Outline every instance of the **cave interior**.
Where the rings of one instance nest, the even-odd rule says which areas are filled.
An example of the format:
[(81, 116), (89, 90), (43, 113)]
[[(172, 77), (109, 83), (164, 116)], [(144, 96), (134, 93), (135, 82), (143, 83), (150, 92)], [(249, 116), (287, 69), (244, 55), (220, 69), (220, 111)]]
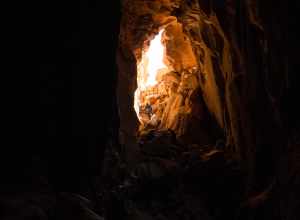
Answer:
[(298, 62), (298, 37), (294, 30), (297, 25), (299, 10), (286, 0), (131, 0), (111, 1), (81, 0), (77, 2), (63, 2), (41, 3), (34, 35), (40, 50), (40, 114), (37, 129), (27, 147), (22, 143), (9, 149), (9, 154), (1, 154), (2, 181), (0, 186), (0, 219), (7, 220), (11, 219), (146, 220), (217, 220), (222, 219), (245, 220), (300, 220), (300, 136), (299, 109), (296, 105), (299, 92), (297, 76)]

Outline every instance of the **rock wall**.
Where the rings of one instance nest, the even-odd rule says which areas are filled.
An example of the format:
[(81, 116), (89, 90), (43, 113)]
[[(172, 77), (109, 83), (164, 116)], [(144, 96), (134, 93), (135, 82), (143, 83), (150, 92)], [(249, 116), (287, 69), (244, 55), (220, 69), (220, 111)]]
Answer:
[[(147, 44), (158, 32), (161, 27), (166, 27), (165, 43), (167, 54), (167, 61), (180, 76), (180, 85), (170, 98), (168, 103), (165, 107), (158, 129), (170, 129), (174, 131), (179, 139), (188, 144), (195, 143), (202, 145), (215, 143), (219, 139), (225, 138), (225, 149), (235, 156), (247, 173), (246, 183), (250, 186), (254, 181), (259, 161), (263, 158), (267, 149), (274, 148), (271, 158), (267, 163), (274, 164), (279, 154), (277, 150), (282, 140), (271, 136), (280, 132), (280, 122), (276, 120), (276, 111), (272, 112), (274, 101), (279, 98), (269, 94), (265, 78), (270, 72), (268, 60), (268, 41), (259, 10), (262, 6), (253, 1), (212, 1), (184, 0), (171, 1), (163, 0), (150, 1), (142, 0), (125, 0), (123, 4), (123, 15), (120, 34), (119, 61), (119, 103), (121, 123), (121, 133), (126, 134), (124, 144), (128, 138), (134, 142), (138, 125), (137, 118), (133, 109), (133, 94), (136, 87), (136, 64)], [(268, 182), (269, 176), (264, 181)]]
[[(226, 133), (228, 145), (239, 145), (238, 125), (236, 119), (237, 106), (233, 104), (232, 92), (232, 82), (235, 74), (233, 70), (231, 48), (215, 14), (206, 15), (201, 8), (198, 1), (139, 1), (131, 0), (123, 2), (123, 16), (120, 35), (119, 78), (119, 102), (121, 122), (121, 133), (126, 134), (127, 138), (135, 135), (138, 125), (137, 118), (133, 110), (133, 94), (136, 87), (136, 64), (141, 56), (141, 52), (161, 27), (165, 27), (164, 43), (166, 47), (167, 62), (178, 75), (180, 79), (176, 91), (171, 96), (163, 112), (159, 129), (171, 129), (187, 143), (190, 136), (200, 136), (201, 141), (191, 138), (190, 142), (197, 142), (203, 144), (214, 144), (216, 136), (213, 131), (209, 131), (206, 118), (211, 118), (210, 123), (214, 123), (223, 130), (223, 135), (218, 135), (219, 139)], [(190, 127), (194, 127), (191, 132)], [(225, 120), (227, 114), (227, 122)], [(206, 131), (206, 134), (201, 136)]]
[[(190, 137), (198, 133), (197, 130), (207, 130), (204, 118), (211, 118), (209, 114), (204, 114), (200, 115), (201, 109), (207, 108), (220, 127), (224, 129), (223, 115), (221, 102), (216, 80), (213, 71), (213, 62), (209, 55), (199, 54), (202, 53), (211, 53), (200, 35), (197, 40), (190, 36), (189, 30), (192, 26), (196, 32), (200, 34), (200, 27), (199, 6), (197, 2), (190, 2), (193, 4), (189, 8), (184, 1), (154, 1), (150, 2), (142, 1), (125, 1), (123, 7), (124, 12), (120, 38), (120, 52), (124, 58), (119, 61), (120, 72), (119, 89), (119, 103), (121, 111), (121, 130), (133, 135), (137, 128), (137, 121), (133, 111), (128, 109), (128, 104), (132, 106), (133, 94), (133, 90), (136, 85), (136, 69), (130, 66), (137, 62), (141, 55), (141, 50), (145, 48), (145, 42), (149, 41), (157, 33), (159, 28), (165, 27), (165, 33), (164, 42), (166, 46), (166, 52), (167, 62), (177, 74), (180, 79), (174, 93), (172, 93), (162, 115), (161, 122), (158, 129), (173, 129), (179, 138)], [(193, 131), (188, 131), (189, 126), (196, 120), (201, 126)], [(202, 145), (214, 142), (212, 137), (202, 137), (211, 141), (201, 141)], [(199, 8), (195, 15), (189, 15), (190, 11), (197, 10), (194, 8)], [(176, 15), (177, 11), (182, 10), (181, 15)], [(130, 88), (124, 88), (125, 81)], [(199, 44), (201, 44), (206, 48), (199, 48)], [(203, 98), (206, 104), (200, 103)], [(132, 56), (132, 60), (124, 61)], [(203, 79), (207, 82), (204, 83), (199, 79)], [(201, 58), (203, 58), (205, 63), (202, 63)], [(196, 49), (196, 45), (198, 45), (198, 50)], [(123, 97), (125, 93), (127, 97)]]

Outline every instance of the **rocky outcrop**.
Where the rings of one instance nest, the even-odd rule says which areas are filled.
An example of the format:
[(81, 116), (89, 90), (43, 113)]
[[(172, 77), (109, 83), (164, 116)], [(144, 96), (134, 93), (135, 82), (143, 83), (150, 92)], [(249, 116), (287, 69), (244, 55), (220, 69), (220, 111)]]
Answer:
[[(119, 102), (122, 134), (126, 133), (127, 139), (134, 139), (139, 124), (133, 108), (133, 96), (136, 85), (137, 72), (136, 67), (143, 51), (147, 50), (147, 45), (160, 28), (165, 28), (163, 42), (166, 48), (165, 55), (165, 61), (172, 71), (164, 76), (165, 84), (172, 84), (172, 88), (166, 98), (161, 101), (154, 100), (154, 109), (157, 109), (159, 122), (154, 125), (157, 129), (172, 129), (178, 138), (185, 142), (192, 142), (204, 144), (213, 143), (218, 139), (226, 136), (227, 147), (241, 158), (240, 148), (247, 143), (251, 149), (251, 126), (247, 125), (248, 130), (244, 128), (249, 119), (242, 103), (243, 97), (238, 88), (243, 75), (240, 71), (242, 58), (237, 56), (240, 52), (231, 41), (231, 36), (225, 34), (217, 16), (214, 12), (206, 14), (198, 1), (141, 1), (129, 0), (123, 2), (123, 14), (120, 37), (119, 60)], [(202, 138), (188, 140), (188, 137), (198, 136)], [(215, 128), (210, 131), (209, 126)]]
[[(224, 86), (220, 80), (221, 75), (215, 76), (214, 72), (219, 71), (218, 74), (222, 74), (219, 69), (215, 70), (217, 63), (211, 59), (211, 52), (203, 40), (201, 34), (202, 29), (201, 24), (200, 10), (197, 2), (191, 2), (188, 7), (184, 1), (172, 1), (172, 5), (169, 1), (156, 1), (152, 2), (140, 1), (125, 1), (124, 6), (123, 25), (121, 26), (120, 43), (120, 52), (123, 56), (130, 55), (133, 59), (127, 62), (127, 66), (124, 65), (124, 56), (119, 63), (120, 74), (119, 97), (119, 102), (121, 110), (121, 133), (124, 129), (133, 136), (135, 135), (132, 131), (137, 129), (137, 120), (133, 111), (128, 109), (128, 104), (131, 105), (133, 98), (133, 89), (136, 85), (136, 69), (128, 67), (134, 62), (137, 63), (141, 55), (141, 51), (147, 49), (147, 44), (153, 37), (159, 28), (165, 27), (165, 32), (163, 42), (166, 48), (165, 57), (165, 61), (172, 71), (163, 77), (164, 84), (172, 84), (173, 87), (167, 97), (162, 101), (165, 105), (161, 105), (158, 101), (159, 111), (157, 129), (171, 129), (176, 133), (177, 137), (187, 141), (187, 137), (199, 135), (199, 130), (207, 130), (207, 126), (202, 119), (210, 117), (218, 123), (220, 128), (224, 128), (224, 100), (220, 100), (222, 92), (217, 85)], [(213, 142), (212, 138), (206, 135), (202, 139), (202, 144), (207, 144), (207, 142)], [(198, 128), (193, 131), (189, 128), (193, 123)], [(207, 107), (210, 114), (204, 114)], [(129, 89), (125, 92), (124, 83)], [(132, 100), (126, 103), (130, 96)]]
[(183, 145), (177, 141), (174, 132), (167, 130), (161, 131), (154, 130), (141, 134), (139, 140), (139, 158), (135, 165), (127, 169), (126, 174), (119, 178), (119, 182), (106, 195), (109, 200), (114, 199), (118, 203), (127, 219), (170, 219), (174, 220), (185, 219), (222, 219), (224, 218), (233, 219), (239, 211), (239, 203), (241, 202), (243, 185), (242, 184), (243, 174), (234, 159), (216, 146)]
[[(284, 145), (285, 135), (280, 135), (283, 131), (281, 118), (278, 107), (281, 99), (281, 93), (276, 91), (274, 85), (278, 85), (281, 91), (286, 90), (281, 82), (285, 82), (285, 58), (277, 51), (284, 51), (283, 34), (274, 33), (276, 25), (271, 22), (270, 17), (262, 13), (262, 8), (267, 9), (267, 3), (263, 2), (259, 4), (255, 1), (202, 1), (192, 0), (162, 1), (127, 0), (123, 2), (123, 15), (120, 35), (119, 60), (119, 97), (121, 125), (121, 134), (126, 133), (124, 140), (129, 139), (135, 143), (139, 123), (133, 108), (133, 95), (137, 86), (136, 81), (137, 72), (136, 65), (141, 58), (142, 51), (147, 50), (149, 43), (162, 27), (166, 29), (163, 40), (166, 49), (165, 61), (172, 71), (162, 77), (172, 86), (163, 107), (159, 108), (159, 123), (151, 126), (141, 126), (142, 130), (153, 129), (159, 130), (170, 129), (175, 133), (177, 139), (186, 144), (213, 145), (219, 138), (225, 141), (224, 150), (233, 155), (247, 173), (245, 183), (248, 187), (248, 194), (256, 183), (262, 187), (272, 183), (272, 176), (276, 171), (276, 162), (280, 157), (280, 150)], [(272, 34), (278, 38), (282, 44), (277, 46)], [(277, 75), (276, 79), (269, 80), (273, 72)], [(278, 29), (284, 29), (282, 24), (278, 24)], [(279, 14), (271, 10), (270, 15)], [(278, 74), (278, 69), (282, 69), (282, 74)], [(279, 15), (283, 21), (283, 15)]]

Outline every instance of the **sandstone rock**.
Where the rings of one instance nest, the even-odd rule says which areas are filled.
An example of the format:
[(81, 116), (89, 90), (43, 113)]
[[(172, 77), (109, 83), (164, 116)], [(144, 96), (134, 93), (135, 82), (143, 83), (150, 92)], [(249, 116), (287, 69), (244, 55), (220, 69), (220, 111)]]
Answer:
[[(216, 26), (219, 25), (215, 17), (208, 17), (203, 15), (198, 4), (194, 2), (188, 5), (181, 1), (168, 2), (166, 1), (157, 1), (153, 2), (141, 1), (137, 3), (133, 0), (124, 2), (124, 10), (126, 12), (121, 30), (120, 45), (122, 50), (131, 51), (135, 56), (137, 63), (140, 59), (142, 50), (147, 50), (148, 43), (158, 31), (159, 26), (165, 27), (165, 32), (163, 35), (163, 43), (166, 49), (165, 54), (165, 62), (173, 71), (158, 76), (159, 84), (158, 90), (153, 97), (142, 95), (142, 103), (150, 102), (153, 107), (155, 114), (155, 120), (143, 113), (141, 115), (144, 125), (140, 127), (140, 130), (150, 127), (146, 125), (150, 123), (152, 128), (165, 129), (172, 129), (178, 137), (190, 135), (188, 127), (197, 118), (201, 118), (201, 113), (198, 100), (192, 97), (201, 96), (203, 96), (205, 102), (200, 105), (207, 105), (209, 110), (214, 116), (220, 127), (224, 127), (223, 117), (224, 111), (224, 101), (221, 94), (223, 91), (216, 75), (212, 60), (215, 52), (223, 55), (223, 48), (217, 38), (218, 34), (223, 40), (224, 36)], [(172, 11), (177, 10), (180, 6), (183, 12), (179, 17), (171, 16)], [(126, 76), (130, 78), (127, 82), (133, 82), (137, 76), (135, 71)], [(132, 91), (123, 91), (122, 94), (129, 94), (133, 97)], [(205, 82), (200, 80), (204, 75), (206, 79)], [(219, 65), (226, 64), (221, 59)], [(210, 34), (210, 38), (205, 38), (206, 34)], [(131, 31), (134, 27), (137, 31)], [(124, 115), (127, 110), (124, 109)], [(126, 69), (125, 65), (122, 69)], [(131, 123), (128, 121), (123, 123)], [(231, 55), (226, 54), (227, 57)]]

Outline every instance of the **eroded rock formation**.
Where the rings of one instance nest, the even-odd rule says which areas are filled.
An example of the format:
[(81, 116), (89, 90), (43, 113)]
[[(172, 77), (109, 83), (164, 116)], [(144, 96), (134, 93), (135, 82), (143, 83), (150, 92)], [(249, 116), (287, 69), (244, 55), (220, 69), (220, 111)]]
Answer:
[[(119, 83), (118, 94), (121, 124), (120, 131), (123, 145), (132, 147), (136, 142), (137, 136), (142, 135), (148, 130), (154, 129), (163, 131), (170, 128), (175, 134), (177, 139), (186, 144), (213, 145), (220, 139), (225, 142), (224, 148), (239, 162), (247, 174), (245, 182), (250, 187), (261, 173), (268, 172), (263, 181), (270, 183), (273, 171), (267, 171), (257, 170), (263, 161), (267, 151), (272, 151), (270, 159), (266, 163), (275, 165), (284, 136), (279, 136), (282, 126), (276, 105), (280, 99), (280, 94), (273, 93), (268, 86), (267, 76), (270, 74), (274, 60), (279, 58), (270, 55), (272, 49), (267, 41), (270, 30), (264, 30), (264, 24), (268, 26), (270, 22), (259, 10), (262, 6), (253, 1), (203, 1), (191, 0), (163, 1), (125, 0), (123, 4), (123, 14), (120, 32), (120, 41), (118, 54), (119, 74)], [(171, 86), (164, 104), (160, 107), (156, 106), (158, 99), (154, 99), (150, 104), (157, 112), (158, 122), (153, 124), (149, 123), (141, 126), (133, 109), (134, 93), (137, 87), (137, 65), (141, 59), (143, 52), (148, 50), (149, 42), (163, 29), (165, 30), (162, 41), (165, 48), (165, 62), (170, 71), (159, 78)], [(284, 73), (275, 80), (274, 84), (285, 79)], [(284, 70), (284, 61), (278, 63), (278, 68)]]
[[(165, 60), (171, 71), (163, 75), (161, 79), (165, 81), (164, 85), (169, 84), (169, 93), (163, 101), (164, 105), (160, 105), (157, 115), (160, 121), (151, 128), (158, 129), (170, 129), (174, 131), (178, 138), (188, 143), (194, 142), (203, 144), (214, 143), (216, 139), (226, 137), (227, 145), (238, 154), (240, 146), (244, 144), (246, 136), (241, 128), (247, 119), (241, 105), (242, 97), (237, 87), (236, 81), (241, 74), (238, 70), (242, 64), (238, 55), (239, 51), (230, 42), (223, 30), (215, 13), (205, 13), (198, 1), (142, 1), (128, 0), (123, 3), (123, 16), (120, 37), (119, 66), (119, 101), (121, 121), (121, 133), (132, 137), (136, 135), (139, 123), (133, 109), (134, 90), (136, 86), (137, 71), (136, 66), (139, 62), (143, 51), (147, 51), (147, 46), (160, 29), (165, 28), (162, 42), (165, 47)], [(158, 108), (155, 99), (151, 104), (154, 109)], [(213, 124), (214, 129), (209, 129), (208, 123)], [(199, 136), (198, 140), (192, 136)], [(159, 90), (163, 96), (163, 91)], [(218, 133), (218, 129), (223, 131)], [(142, 126), (140, 130), (146, 127)]]

